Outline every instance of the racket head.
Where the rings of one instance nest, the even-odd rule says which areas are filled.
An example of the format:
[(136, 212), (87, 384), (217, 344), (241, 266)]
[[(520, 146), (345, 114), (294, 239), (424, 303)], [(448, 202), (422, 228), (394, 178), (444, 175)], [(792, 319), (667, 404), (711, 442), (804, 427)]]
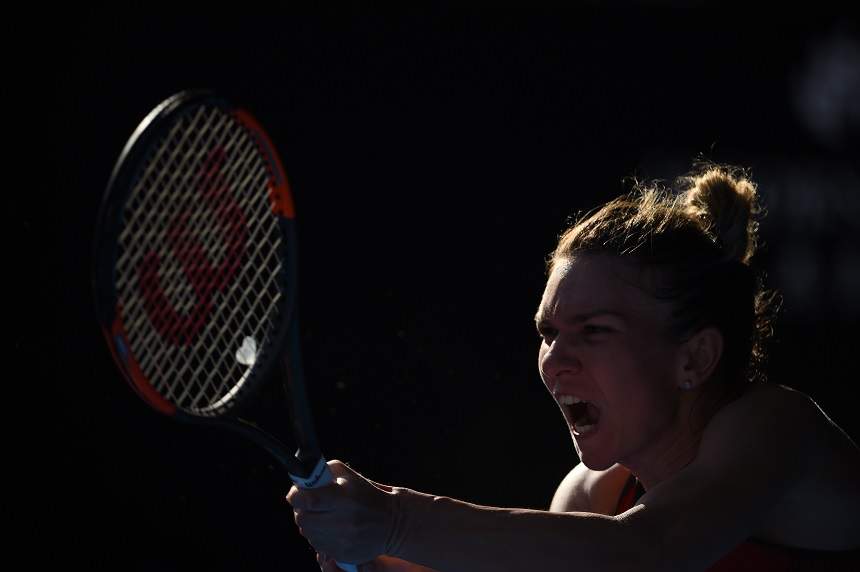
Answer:
[[(163, 414), (189, 421), (215, 420), (230, 414), (254, 392), (281, 361), (283, 349), (297, 329), (291, 323), (296, 293), (295, 209), (287, 177), (271, 139), (251, 114), (206, 90), (181, 91), (163, 101), (140, 122), (117, 160), (102, 201), (94, 241), (92, 278), (97, 319), (112, 355), (128, 383), (146, 403)], [(302, 375), (296, 366), (291, 374)]]

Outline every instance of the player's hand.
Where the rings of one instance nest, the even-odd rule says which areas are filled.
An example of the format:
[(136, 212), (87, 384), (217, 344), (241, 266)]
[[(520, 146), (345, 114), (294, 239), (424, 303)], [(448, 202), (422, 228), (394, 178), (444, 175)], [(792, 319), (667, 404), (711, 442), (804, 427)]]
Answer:
[(301, 489), (293, 485), (286, 498), (293, 508), (295, 520), (300, 532), (318, 552), (341, 562), (368, 563), (386, 551), (386, 544), (391, 535), (395, 520), (395, 495), (391, 487), (375, 483), (363, 477), (340, 461), (332, 460), (327, 463), (334, 479), (330, 485), (314, 489)]

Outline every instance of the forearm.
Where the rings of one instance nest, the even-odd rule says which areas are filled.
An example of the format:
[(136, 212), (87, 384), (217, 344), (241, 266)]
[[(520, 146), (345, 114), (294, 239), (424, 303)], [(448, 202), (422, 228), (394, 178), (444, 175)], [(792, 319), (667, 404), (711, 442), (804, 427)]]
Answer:
[(446, 572), (459, 572), (545, 570), (607, 571), (631, 569), (631, 562), (641, 562), (645, 545), (638, 545), (635, 534), (615, 518), (589, 513), (553, 513), (533, 510), (486, 507), (444, 497), (436, 497), (407, 489), (395, 489), (398, 502), (397, 518), (387, 547), (390, 555)]

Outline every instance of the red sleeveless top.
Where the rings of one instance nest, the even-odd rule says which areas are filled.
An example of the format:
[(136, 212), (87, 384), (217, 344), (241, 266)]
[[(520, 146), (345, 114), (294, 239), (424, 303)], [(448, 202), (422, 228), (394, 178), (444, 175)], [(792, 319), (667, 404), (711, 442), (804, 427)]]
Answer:
[[(801, 571), (856, 572), (860, 571), (860, 550), (846, 551), (826, 551), (799, 549), (765, 542), (750, 538), (736, 547), (709, 568), (707, 572), (761, 572), (772, 571), (776, 572)], [(645, 492), (638, 480), (631, 474), (621, 493), (615, 514), (619, 514), (633, 507), (635, 503)]]

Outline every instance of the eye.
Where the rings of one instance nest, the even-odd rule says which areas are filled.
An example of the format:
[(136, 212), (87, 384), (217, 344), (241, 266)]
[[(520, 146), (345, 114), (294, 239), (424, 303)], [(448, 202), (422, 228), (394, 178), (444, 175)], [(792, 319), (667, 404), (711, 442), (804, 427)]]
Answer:
[(538, 327), (538, 335), (542, 340), (548, 341), (552, 339), (557, 333), (555, 329), (546, 326)]
[(585, 335), (593, 335), (607, 333), (611, 331), (611, 328), (604, 326), (592, 324), (588, 324), (584, 326), (583, 331)]

